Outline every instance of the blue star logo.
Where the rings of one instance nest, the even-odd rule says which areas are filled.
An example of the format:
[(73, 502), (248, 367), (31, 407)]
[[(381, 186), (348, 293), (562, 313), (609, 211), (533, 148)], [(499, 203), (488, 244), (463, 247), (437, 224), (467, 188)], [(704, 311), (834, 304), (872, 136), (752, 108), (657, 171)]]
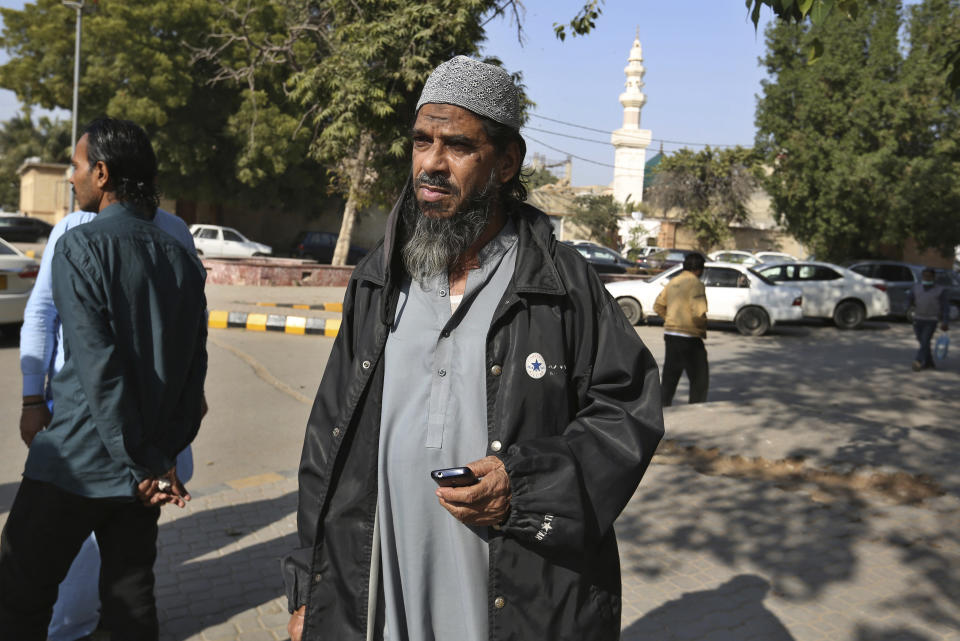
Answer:
[(537, 372), (541, 371), (542, 363), (536, 360), (531, 363), (531, 367), (533, 371)]

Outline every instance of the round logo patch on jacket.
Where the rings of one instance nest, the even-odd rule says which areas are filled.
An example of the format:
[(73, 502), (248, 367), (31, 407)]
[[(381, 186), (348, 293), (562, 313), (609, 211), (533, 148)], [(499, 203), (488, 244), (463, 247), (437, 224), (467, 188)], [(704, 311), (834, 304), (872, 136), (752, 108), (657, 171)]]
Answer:
[(538, 353), (534, 352), (529, 355), (526, 360), (526, 364), (525, 368), (528, 375), (534, 379), (539, 379), (546, 375), (546, 364), (544, 358)]

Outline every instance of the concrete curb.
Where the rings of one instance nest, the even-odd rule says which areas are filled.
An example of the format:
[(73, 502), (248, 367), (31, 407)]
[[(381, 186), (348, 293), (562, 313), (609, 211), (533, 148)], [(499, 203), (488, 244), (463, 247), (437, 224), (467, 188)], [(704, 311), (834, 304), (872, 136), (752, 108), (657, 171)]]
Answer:
[(331, 302), (312, 305), (308, 304), (265, 302), (248, 303), (236, 300), (235, 304), (242, 305), (251, 305), (259, 307), (267, 307), (288, 308), (304, 310), (316, 310), (332, 312), (343, 312), (343, 305), (339, 302)]
[(208, 327), (217, 329), (236, 328), (254, 331), (270, 331), (301, 335), (319, 335), (336, 338), (341, 324), (341, 319), (331, 319), (273, 314), (266, 314), (218, 310), (210, 310), (208, 317)]

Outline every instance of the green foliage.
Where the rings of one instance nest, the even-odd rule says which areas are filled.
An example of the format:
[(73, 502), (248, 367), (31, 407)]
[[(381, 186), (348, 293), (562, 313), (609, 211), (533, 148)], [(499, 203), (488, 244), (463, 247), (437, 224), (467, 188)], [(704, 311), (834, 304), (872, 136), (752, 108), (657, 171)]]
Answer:
[(601, 14), (602, 10), (601, 6), (605, 0), (589, 0), (567, 25), (554, 22), (553, 26), (556, 36), (559, 40), (564, 41), (566, 37), (566, 30), (569, 28), (573, 36), (584, 36), (591, 32), (595, 27), (595, 23)]
[(0, 124), (0, 210), (15, 211), (19, 210), (20, 179), (16, 172), (26, 158), (37, 157), (43, 162), (68, 164), (71, 152), (70, 123), (66, 121), (52, 121), (46, 117), (41, 117), (35, 125), (29, 116), (19, 116)]
[[(787, 23), (799, 24), (808, 18), (813, 25), (818, 26), (825, 24), (831, 17), (835, 8), (849, 20), (855, 21), (861, 13), (876, 6), (879, 0), (744, 0), (755, 28), (759, 25), (760, 11), (763, 6), (769, 7), (779, 19)], [(950, 89), (960, 94), (960, 38), (955, 38), (945, 49), (938, 60), (943, 70), (947, 72), (946, 83)], [(824, 49), (823, 42), (815, 35), (809, 42), (807, 52), (808, 62), (814, 62), (822, 56)]]
[(612, 195), (591, 195), (587, 194), (576, 197), (575, 204), (577, 209), (571, 218), (573, 223), (589, 230), (592, 237), (597, 239), (606, 246), (615, 247), (619, 246), (619, 223), (623, 216), (629, 209), (614, 199)]
[[(960, 114), (956, 97), (944, 90), (946, 73), (940, 61), (960, 29), (960, 8), (955, 0), (928, 0), (910, 9), (907, 54), (898, 39), (902, 24), (899, 1), (877, 0), (861, 11), (854, 20), (828, 21), (817, 26), (777, 23), (767, 33), (768, 52), (764, 60), (771, 81), (765, 82), (757, 111), (757, 147), (773, 171), (764, 181), (779, 219), (796, 238), (811, 247), (817, 255), (831, 260), (888, 254), (911, 236), (922, 246), (948, 250), (960, 242), (960, 149)], [(825, 44), (823, 57), (814, 65), (807, 65), (805, 51), (814, 37)]]
[(697, 152), (684, 148), (665, 158), (656, 168), (656, 177), (653, 185), (648, 190), (647, 200), (664, 211), (675, 208), (683, 211), (682, 223), (692, 229), (701, 248), (705, 250), (723, 243), (730, 235), (729, 228), (731, 224), (748, 222), (749, 216), (746, 205), (758, 186), (758, 167), (757, 158), (753, 150), (738, 147), (717, 150), (709, 147)]
[[(484, 38), (483, 17), (519, 3), (500, 4), (492, 0), (427, 0), (413, 4), (407, 0), (329, 0), (305, 3), (288, 0), (254, 3), (249, 0), (221, 0), (222, 12), (214, 38), (223, 45), (209, 46), (198, 54), (217, 68), (215, 79), (247, 84), (242, 100), (250, 104), (230, 122), (234, 132), (247, 128), (241, 160), (243, 181), (258, 180), (281, 173), (285, 166), (272, 161), (276, 155), (267, 132), (257, 133), (256, 114), (271, 114), (265, 122), (284, 139), (303, 146), (305, 155), (327, 168), (331, 189), (345, 197), (346, 205), (339, 240), (346, 252), (356, 210), (363, 205), (390, 203), (409, 174), (409, 131), (414, 119), (414, 107), (425, 80), (436, 66), (458, 54), (477, 56), (477, 45)], [(283, 88), (283, 97), (259, 96), (258, 92), (270, 86)]]
[(527, 187), (530, 191), (549, 184), (554, 184), (560, 181), (558, 177), (545, 167), (540, 166), (529, 171), (527, 175)]
[[(181, 197), (202, 200), (284, 203), (307, 198), (301, 193), (306, 185), (314, 196), (318, 190), (309, 182), (296, 183), (293, 189), (277, 183), (254, 182), (255, 172), (239, 153), (238, 134), (256, 126), (277, 145), (269, 160), (278, 167), (301, 169), (301, 177), (318, 174), (316, 164), (305, 160), (304, 148), (298, 161), (294, 144), (288, 149), (282, 137), (290, 133), (292, 115), (262, 106), (268, 97), (275, 106), (283, 88), (279, 84), (255, 98), (261, 101), (256, 111), (237, 83), (209, 83), (216, 71), (208, 60), (196, 59), (195, 51), (206, 44), (222, 8), (217, 0), (167, 0), (158, 3), (103, 0), (84, 11), (82, 26), (79, 119), (80, 126), (101, 114), (129, 119), (143, 126), (149, 132), (159, 161), (161, 190)], [(15, 91), (21, 104), (70, 109), (72, 102), (74, 42), (76, 12), (55, 0), (37, 0), (20, 10), (0, 9), (4, 24), (0, 44), (10, 58), (0, 69), (0, 86)]]

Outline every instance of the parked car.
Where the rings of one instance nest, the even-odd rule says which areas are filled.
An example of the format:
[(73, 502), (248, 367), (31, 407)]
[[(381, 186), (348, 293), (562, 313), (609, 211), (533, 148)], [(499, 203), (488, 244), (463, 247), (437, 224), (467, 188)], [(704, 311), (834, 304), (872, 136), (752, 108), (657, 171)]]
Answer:
[(22, 323), (24, 315), (24, 309), (39, 271), (39, 263), (35, 260), (28, 257), (4, 240), (0, 238), (0, 328)]
[[(708, 320), (719, 321), (732, 321), (741, 334), (757, 336), (764, 335), (776, 322), (801, 320), (803, 314), (803, 295), (800, 289), (792, 286), (780, 286), (753, 270), (738, 264), (707, 262), (701, 279), (705, 285), (708, 307)], [(617, 301), (631, 323), (636, 324), (648, 317), (656, 315), (653, 309), (655, 300), (667, 283), (683, 270), (679, 265), (647, 280), (618, 281), (606, 284), (606, 288)]]
[(35, 243), (45, 241), (49, 236), (52, 229), (51, 225), (39, 219), (18, 214), (0, 214), (0, 238), (10, 242), (26, 242)]
[[(914, 284), (920, 282), (924, 266), (894, 260), (863, 260), (850, 262), (846, 265), (853, 271), (867, 277), (880, 279), (885, 281), (890, 304), (890, 314), (912, 321), (914, 310), (908, 306), (908, 292)], [(954, 272), (937, 268), (935, 278), (936, 282), (948, 288), (951, 321), (960, 318), (960, 280)]]
[[(292, 256), (302, 258), (310, 258), (321, 263), (331, 263), (338, 238), (338, 234), (327, 232), (305, 230), (298, 233), (292, 245), (290, 252)], [(347, 264), (355, 265), (368, 253), (366, 249), (353, 245), (349, 246), (347, 260)]]
[(571, 244), (593, 267), (599, 273), (606, 273), (621, 274), (626, 272), (628, 268), (636, 268), (636, 264), (622, 256), (613, 250), (602, 246), (590, 243), (580, 243), (574, 244), (567, 241), (561, 241), (567, 244)]
[(716, 262), (726, 262), (746, 265), (751, 266), (760, 262), (755, 255), (751, 252), (743, 250), (718, 250), (707, 255), (708, 260)]
[(638, 260), (636, 266), (652, 271), (661, 271), (682, 263), (686, 255), (692, 253), (700, 253), (695, 250), (675, 249), (662, 249)]
[(193, 236), (198, 255), (209, 257), (225, 257), (232, 258), (262, 256), (268, 256), (272, 254), (272, 248), (264, 244), (249, 240), (235, 229), (218, 225), (200, 224), (190, 225), (190, 231)]
[(758, 260), (758, 263), (787, 262), (794, 262), (799, 260), (797, 257), (783, 252), (767, 251), (759, 251), (754, 253), (755, 258)]
[(803, 316), (810, 318), (832, 319), (840, 329), (854, 329), (860, 326), (865, 319), (888, 315), (890, 307), (886, 283), (878, 279), (868, 278), (841, 266), (823, 262), (804, 261), (800, 262), (782, 262), (758, 265), (754, 269), (762, 275), (779, 284), (787, 284), (801, 288), (803, 295)]
[(654, 246), (646, 246), (648, 247), (635, 248), (629, 249), (626, 253), (626, 259), (637, 261), (654, 253), (662, 250), (662, 248)]

